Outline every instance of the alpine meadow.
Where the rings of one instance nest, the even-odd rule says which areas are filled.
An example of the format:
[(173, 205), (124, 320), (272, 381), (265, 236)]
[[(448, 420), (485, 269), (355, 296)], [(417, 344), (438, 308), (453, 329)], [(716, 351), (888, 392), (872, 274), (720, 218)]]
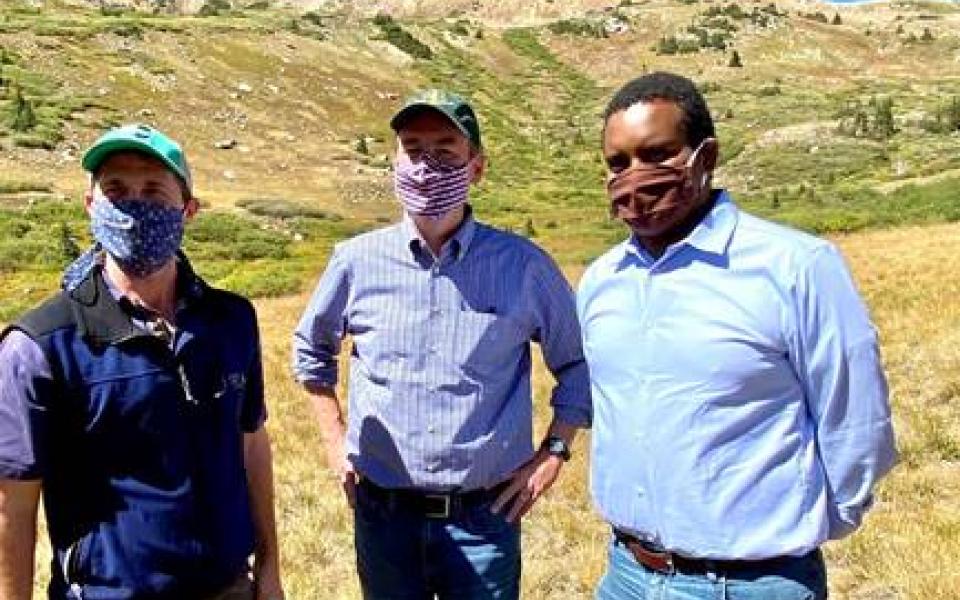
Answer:
[[(894, 472), (883, 481), (865, 524), (854, 536), (825, 546), (832, 598), (852, 600), (960, 599), (960, 3), (913, 0), (854, 4), (790, 0), (389, 0), (280, 2), (248, 0), (0, 0), (0, 323), (7, 323), (57, 290), (62, 269), (91, 243), (82, 198), (88, 180), (79, 165), (82, 151), (109, 126), (137, 122), (153, 124), (184, 143), (203, 208), (187, 229), (185, 250), (207, 282), (253, 297), (260, 321), (274, 458), (283, 573), (288, 599), (359, 599), (351, 512), (327, 464), (309, 402), (290, 372), (291, 334), (335, 242), (395, 221), (400, 213), (390, 182), (395, 140), (388, 121), (410, 91), (429, 86), (448, 88), (472, 99), (481, 123), (490, 165), (471, 203), (481, 219), (526, 236), (552, 254), (574, 286), (586, 265), (629, 233), (609, 216), (600, 146), (601, 110), (616, 87), (642, 73), (667, 69), (693, 78), (704, 92), (719, 129), (720, 157), (717, 184), (730, 190), (742, 209), (831, 239), (844, 251), (880, 332), (901, 458)], [(523, 598), (589, 599), (605, 567), (609, 530), (592, 507), (588, 492), (589, 434), (579, 438), (557, 484), (525, 519), (523, 529)], [(550, 374), (537, 359), (533, 397), (539, 436), (549, 420)], [(51, 556), (42, 531), (34, 599), (45, 598)]]

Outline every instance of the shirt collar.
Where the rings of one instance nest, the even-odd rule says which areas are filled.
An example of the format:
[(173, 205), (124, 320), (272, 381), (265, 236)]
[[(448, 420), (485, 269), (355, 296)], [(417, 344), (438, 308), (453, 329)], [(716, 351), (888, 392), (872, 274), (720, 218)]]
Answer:
[[(118, 343), (131, 338), (152, 335), (134, 324), (135, 319), (120, 303), (128, 304), (122, 294), (104, 273), (100, 263), (95, 263), (84, 279), (74, 288), (66, 292), (79, 306), (78, 319), (81, 335), (95, 345), (106, 345)], [(181, 251), (178, 255), (178, 271), (177, 275), (178, 295), (178, 302), (183, 303), (200, 301), (207, 293), (207, 286), (195, 273), (186, 257)]]
[[(457, 260), (462, 259), (466, 254), (476, 233), (477, 225), (473, 215), (472, 206), (466, 205), (463, 220), (451, 239), (447, 242)], [(426, 243), (410, 215), (404, 212), (400, 226), (405, 240), (411, 251), (415, 253), (425, 247)]]
[(725, 190), (720, 190), (711, 210), (686, 238), (668, 247), (661, 259), (656, 259), (649, 254), (636, 239), (632, 236), (622, 244), (623, 254), (619, 262), (619, 266), (625, 266), (631, 257), (638, 258), (645, 264), (653, 264), (659, 260), (668, 259), (682, 247), (689, 246), (707, 254), (721, 255), (725, 254), (737, 224), (739, 212), (729, 193)]

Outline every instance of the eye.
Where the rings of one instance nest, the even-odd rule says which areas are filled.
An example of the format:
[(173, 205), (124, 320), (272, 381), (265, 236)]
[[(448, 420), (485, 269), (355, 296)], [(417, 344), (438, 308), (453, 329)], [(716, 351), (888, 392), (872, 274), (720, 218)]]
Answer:
[(611, 173), (618, 173), (629, 167), (629, 158), (622, 154), (618, 154), (604, 158), (608, 169)]
[(654, 148), (643, 152), (641, 157), (644, 162), (653, 164), (662, 163), (669, 160), (678, 154), (664, 149)]

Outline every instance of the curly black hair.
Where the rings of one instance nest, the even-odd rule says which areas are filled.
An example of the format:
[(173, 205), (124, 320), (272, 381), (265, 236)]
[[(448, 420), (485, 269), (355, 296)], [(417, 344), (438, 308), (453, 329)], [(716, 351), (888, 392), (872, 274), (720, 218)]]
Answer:
[(653, 72), (632, 80), (618, 90), (605, 109), (603, 117), (604, 131), (611, 116), (618, 112), (626, 110), (637, 103), (655, 100), (665, 100), (673, 102), (683, 111), (683, 125), (687, 143), (690, 147), (695, 148), (706, 138), (715, 137), (715, 129), (712, 117), (703, 96), (692, 81), (682, 76), (667, 72)]

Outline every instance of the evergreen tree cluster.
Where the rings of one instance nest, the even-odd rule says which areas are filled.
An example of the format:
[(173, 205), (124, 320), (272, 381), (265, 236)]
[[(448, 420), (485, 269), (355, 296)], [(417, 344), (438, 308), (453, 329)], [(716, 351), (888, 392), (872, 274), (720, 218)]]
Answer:
[(881, 140), (889, 139), (898, 131), (894, 116), (894, 104), (892, 99), (888, 97), (874, 96), (866, 103), (852, 103), (843, 110), (840, 115), (839, 131), (844, 135)]

